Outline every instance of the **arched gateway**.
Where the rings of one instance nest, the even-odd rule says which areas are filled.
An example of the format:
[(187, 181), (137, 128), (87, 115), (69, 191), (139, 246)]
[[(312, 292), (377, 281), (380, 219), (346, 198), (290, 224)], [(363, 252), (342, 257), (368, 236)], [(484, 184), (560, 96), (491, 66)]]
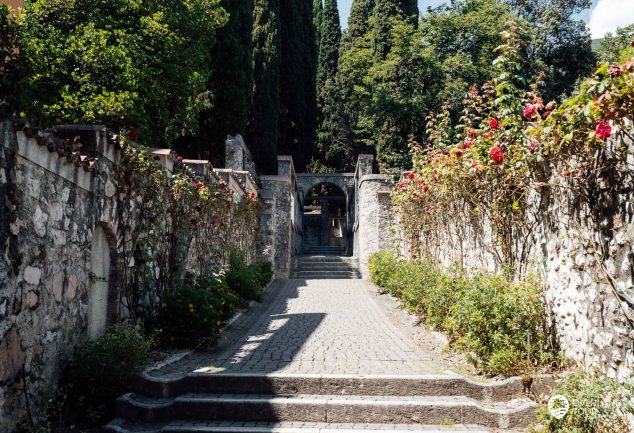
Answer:
[[(259, 193), (265, 209), (260, 213), (260, 227), (262, 235), (259, 246), (261, 253), (270, 258), (273, 263), (276, 278), (287, 278), (291, 275), (292, 265), (298, 258), (315, 253), (351, 257), (358, 261), (362, 276), (367, 276), (367, 258), (375, 252), (390, 247), (389, 231), (390, 187), (388, 178), (382, 175), (373, 174), (372, 168), (374, 159), (372, 155), (359, 155), (355, 173), (296, 174), (291, 156), (278, 156), (278, 175), (259, 176), (260, 189)], [(226, 168), (239, 171), (244, 170), (255, 172), (248, 149), (240, 136), (227, 139)]]

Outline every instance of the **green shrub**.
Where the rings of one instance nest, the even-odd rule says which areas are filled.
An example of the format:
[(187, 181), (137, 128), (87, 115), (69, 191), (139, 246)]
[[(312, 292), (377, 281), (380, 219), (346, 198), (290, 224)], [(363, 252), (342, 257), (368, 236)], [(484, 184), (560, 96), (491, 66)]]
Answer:
[(368, 268), (370, 272), (372, 283), (379, 287), (379, 288), (388, 289), (388, 279), (395, 273), (399, 263), (398, 259), (388, 252), (379, 252), (372, 255), (369, 259), (368, 264)]
[(634, 384), (632, 380), (622, 384), (613, 379), (601, 378), (594, 372), (580, 370), (560, 382), (553, 393), (562, 395), (568, 399), (570, 404), (569, 412), (560, 420), (552, 417), (545, 405), (538, 410), (537, 421), (529, 430), (530, 432), (569, 433), (627, 433), (631, 431), (627, 418), (627, 414), (634, 414), (634, 407), (631, 402), (634, 397)]
[(217, 336), (221, 325), (234, 314), (239, 304), (239, 297), (229, 289), (227, 282), (222, 276), (217, 275), (197, 280), (192, 283), (183, 283), (172, 293), (166, 295), (162, 300), (159, 317), (162, 338), (164, 342), (175, 347), (193, 347), (211, 343)]
[(233, 250), (230, 255), (230, 266), (227, 275), (227, 280), (230, 289), (237, 293), (243, 299), (249, 301), (253, 300), (262, 301), (262, 293), (259, 279), (260, 277), (256, 275), (258, 270), (255, 267), (246, 265), (246, 260), (244, 255), (241, 251)]
[(391, 254), (382, 252), (370, 257), (369, 265), (372, 281), (400, 300), (404, 309), (423, 318), (428, 325), (447, 334), (453, 347), (468, 353), (469, 358), (481, 372), (493, 375), (508, 375), (527, 372), (538, 366), (553, 364), (556, 355), (547, 349), (547, 336), (545, 332), (545, 313), (541, 302), (540, 285), (536, 279), (531, 278), (519, 283), (513, 283), (504, 277), (487, 275), (472, 277), (467, 277), (454, 270), (446, 272), (438, 269), (425, 262), (399, 260)]
[(259, 261), (250, 266), (253, 270), (255, 283), (259, 288), (263, 288), (267, 286), (271, 281), (274, 274), (271, 262), (265, 261)]
[(125, 324), (119, 324), (108, 329), (104, 336), (95, 341), (86, 341), (78, 347), (62, 379), (62, 388), (68, 411), (72, 411), (75, 419), (91, 424), (99, 424), (113, 417), (116, 398), (128, 390), (132, 376), (145, 365), (148, 359), (147, 354), (152, 344), (152, 339), (143, 336), (139, 327)]

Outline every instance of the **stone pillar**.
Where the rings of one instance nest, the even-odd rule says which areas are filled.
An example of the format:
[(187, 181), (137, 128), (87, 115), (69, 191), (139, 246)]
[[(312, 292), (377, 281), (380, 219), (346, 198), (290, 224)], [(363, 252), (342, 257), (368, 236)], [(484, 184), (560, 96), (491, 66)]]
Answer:
[(358, 212), (357, 216), (358, 226), (357, 254), (359, 258), (361, 274), (364, 278), (368, 278), (368, 257), (374, 253), (390, 247), (389, 236), (389, 218), (391, 202), (390, 197), (390, 185), (388, 176), (368, 174), (358, 178)]
[(291, 178), (295, 182), (295, 171), (292, 156), (278, 156), (278, 176), (282, 176)]
[(321, 212), (320, 221), (320, 246), (330, 246), (330, 225), (329, 204), (329, 200), (323, 197), (320, 201)]
[(243, 139), (240, 135), (235, 136), (228, 136), (225, 142), (225, 168), (240, 171), (245, 171), (245, 166), (246, 146)]
[(357, 163), (357, 176), (360, 177), (374, 173), (373, 172), (373, 167), (374, 157), (373, 155), (363, 154), (364, 155), (359, 155)]

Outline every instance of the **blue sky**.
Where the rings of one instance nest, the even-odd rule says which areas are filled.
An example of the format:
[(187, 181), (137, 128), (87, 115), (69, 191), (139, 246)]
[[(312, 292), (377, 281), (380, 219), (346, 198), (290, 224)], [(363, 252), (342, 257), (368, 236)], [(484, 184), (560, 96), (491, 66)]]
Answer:
[[(581, 16), (589, 25), (593, 38), (601, 38), (607, 32), (614, 32), (617, 27), (634, 23), (634, 0), (593, 0), (593, 8), (582, 13)], [(342, 23), (345, 28), (347, 21), (352, 0), (338, 0)], [(424, 11), (430, 6), (434, 7), (446, 2), (448, 0), (419, 0), (419, 7), (421, 11)]]

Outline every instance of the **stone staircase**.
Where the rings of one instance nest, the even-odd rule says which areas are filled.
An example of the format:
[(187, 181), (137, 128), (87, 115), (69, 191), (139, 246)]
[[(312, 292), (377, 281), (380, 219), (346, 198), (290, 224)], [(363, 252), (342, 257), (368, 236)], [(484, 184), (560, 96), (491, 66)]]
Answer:
[(346, 257), (322, 254), (320, 255), (313, 255), (301, 256), (294, 259), (293, 266), (291, 273), (291, 279), (360, 279), (361, 275), (359, 268), (358, 258), (354, 257)]
[(250, 374), (227, 374), (191, 373), (185, 376), (174, 378), (158, 378), (142, 374), (135, 383), (134, 391), (119, 398), (117, 404), (117, 418), (105, 427), (106, 431), (115, 433), (360, 433), (387, 430), (401, 432), (417, 431), (434, 432), (489, 432), (493, 429), (519, 429), (527, 426), (534, 419), (535, 403), (523, 397), (523, 387), (520, 379), (511, 379), (493, 384), (478, 383), (454, 374), (414, 376), (386, 376)]

